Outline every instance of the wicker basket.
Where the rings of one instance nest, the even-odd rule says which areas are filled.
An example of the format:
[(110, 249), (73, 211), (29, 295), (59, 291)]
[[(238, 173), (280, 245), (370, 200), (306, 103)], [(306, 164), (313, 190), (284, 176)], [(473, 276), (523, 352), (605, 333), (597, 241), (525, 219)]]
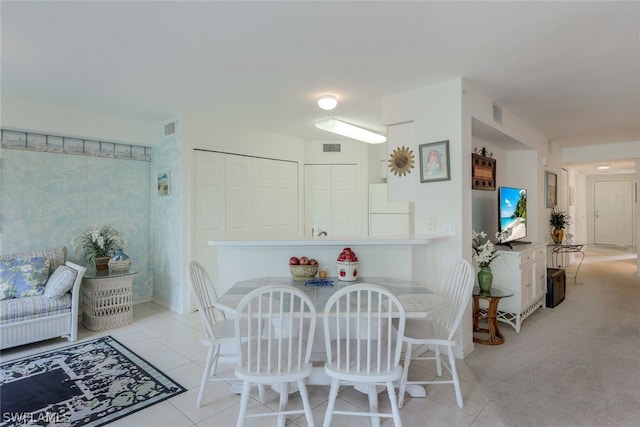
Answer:
[(91, 330), (104, 330), (131, 324), (133, 321), (132, 298), (132, 276), (123, 276), (119, 277), (108, 277), (97, 279), (85, 279), (83, 289), (83, 318), (82, 322), (84, 326)]

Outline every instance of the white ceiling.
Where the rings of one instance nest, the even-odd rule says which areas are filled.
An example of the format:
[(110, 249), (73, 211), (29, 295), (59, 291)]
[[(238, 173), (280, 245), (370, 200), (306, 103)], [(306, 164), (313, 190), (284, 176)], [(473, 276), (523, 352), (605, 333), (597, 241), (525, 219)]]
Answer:
[[(163, 121), (179, 115), (199, 117), (301, 138), (328, 140), (333, 138), (313, 127), (314, 121), (331, 116), (384, 133), (379, 100), (384, 96), (462, 76), (499, 105), (548, 137), (557, 147), (640, 141), (640, 2), (369, 2), (307, 1), (287, 2), (83, 1), (16, 2), (3, 0), (0, 4), (2, 40), (1, 51), (1, 97), (24, 99), (144, 120)], [(322, 93), (334, 93), (341, 102), (331, 114), (318, 109), (314, 100)]]

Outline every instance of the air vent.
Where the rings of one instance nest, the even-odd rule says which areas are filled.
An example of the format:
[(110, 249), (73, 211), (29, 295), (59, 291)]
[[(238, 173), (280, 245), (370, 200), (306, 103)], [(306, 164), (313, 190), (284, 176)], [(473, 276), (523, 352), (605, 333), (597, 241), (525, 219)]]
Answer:
[(164, 135), (165, 137), (170, 136), (175, 134), (176, 130), (176, 125), (175, 121), (174, 121), (164, 125)]
[(501, 124), (502, 124), (502, 109), (494, 103), (493, 106), (493, 120), (498, 123)]
[(339, 144), (323, 144), (323, 152), (340, 152), (341, 150), (341, 145)]

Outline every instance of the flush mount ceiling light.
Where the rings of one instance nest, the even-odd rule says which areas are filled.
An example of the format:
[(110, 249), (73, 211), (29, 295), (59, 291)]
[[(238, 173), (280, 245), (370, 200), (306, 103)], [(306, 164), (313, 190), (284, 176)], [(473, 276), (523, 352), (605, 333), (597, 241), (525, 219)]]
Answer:
[(387, 138), (384, 136), (356, 126), (333, 118), (332, 118), (321, 121), (314, 123), (317, 128), (343, 136), (371, 144), (377, 144), (386, 142)]
[(601, 165), (596, 168), (599, 170), (609, 170), (610, 168), (610, 166), (608, 165)]
[(337, 100), (335, 96), (331, 95), (322, 95), (319, 99), (318, 97), (317, 103), (320, 108), (324, 110), (333, 110), (337, 105)]

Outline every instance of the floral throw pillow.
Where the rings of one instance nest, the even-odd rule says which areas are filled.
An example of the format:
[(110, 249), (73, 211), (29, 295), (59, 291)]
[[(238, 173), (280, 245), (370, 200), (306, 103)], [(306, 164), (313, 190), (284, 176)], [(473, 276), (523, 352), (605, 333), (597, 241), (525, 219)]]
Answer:
[(50, 270), (50, 262), (48, 258), (40, 257), (35, 257), (27, 259), (20, 259), (0, 260), (0, 299), (18, 298), (43, 294)]

